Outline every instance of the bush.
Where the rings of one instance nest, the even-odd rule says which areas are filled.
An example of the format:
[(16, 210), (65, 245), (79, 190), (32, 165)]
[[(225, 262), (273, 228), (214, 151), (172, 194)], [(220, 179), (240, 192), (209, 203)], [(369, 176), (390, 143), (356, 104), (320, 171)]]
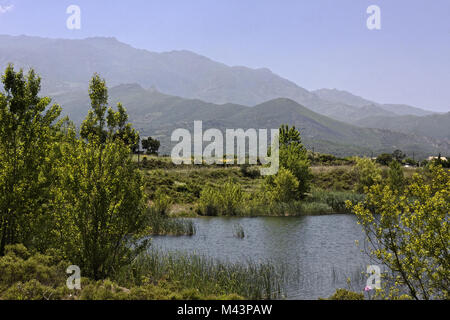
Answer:
[(363, 293), (359, 293), (347, 290), (348, 289), (344, 289), (340, 288), (342, 289), (337, 289), (335, 293), (327, 299), (330, 300), (364, 300), (364, 295)]
[(4, 256), (0, 258), (0, 299), (17, 300), (38, 300), (61, 299), (69, 293), (66, 283), (67, 276), (65, 272), (70, 263), (66, 262), (61, 259), (61, 254), (53, 250), (49, 250), (47, 254), (41, 254), (30, 251), (21, 244), (6, 246)]
[(315, 187), (323, 189), (334, 190), (339, 191), (350, 190), (354, 189), (357, 183), (358, 178), (355, 171), (347, 169), (341, 168), (327, 168), (327, 170), (320, 171), (313, 174), (312, 182)]
[(295, 145), (291, 145), (287, 147), (280, 146), (280, 167), (288, 170), (292, 173), (299, 182), (298, 187), (298, 194), (302, 196), (309, 191), (310, 183), (312, 177), (309, 166), (309, 162), (306, 156), (306, 151), (302, 148)]
[(312, 191), (311, 197), (308, 200), (314, 203), (322, 203), (326, 204), (331, 208), (333, 213), (351, 213), (351, 209), (347, 207), (347, 201), (350, 201), (353, 205), (361, 201), (366, 197), (362, 194), (351, 192), (328, 191), (324, 190), (316, 189)]
[(257, 168), (253, 167), (253, 168), (249, 165), (247, 164), (245, 164), (240, 166), (240, 171), (242, 175), (242, 176), (247, 177), (253, 179), (258, 178), (260, 175), (260, 170)]
[(284, 168), (280, 168), (278, 172), (275, 176), (270, 176), (266, 178), (264, 182), (266, 190), (269, 194), (269, 198), (274, 202), (286, 202), (293, 201), (299, 198), (299, 182), (292, 172)]
[(200, 196), (200, 200), (199, 209), (202, 214), (214, 216), (217, 215), (229, 215), (233, 216), (238, 215), (242, 212), (242, 208), (245, 195), (240, 185), (229, 180), (223, 186), (215, 188), (209, 186), (203, 189)]
[(380, 169), (371, 159), (367, 158), (356, 158), (356, 164), (354, 170), (358, 178), (358, 183), (356, 187), (356, 191), (360, 193), (364, 192), (366, 190), (372, 186), (376, 184), (381, 182), (382, 178), (382, 174)]
[(153, 203), (153, 207), (156, 212), (160, 215), (167, 215), (169, 210), (172, 203), (171, 199), (163, 189), (158, 189), (155, 194), (154, 196)]

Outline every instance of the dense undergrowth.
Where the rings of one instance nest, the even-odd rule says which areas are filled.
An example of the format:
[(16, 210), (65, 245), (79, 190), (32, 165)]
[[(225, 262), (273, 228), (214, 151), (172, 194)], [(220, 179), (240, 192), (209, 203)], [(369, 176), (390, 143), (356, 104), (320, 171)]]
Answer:
[(163, 254), (157, 251), (151, 251), (138, 257), (130, 264), (121, 269), (114, 278), (95, 281), (89, 278), (81, 277), (81, 290), (69, 290), (66, 284), (67, 276), (66, 269), (71, 263), (63, 259), (61, 254), (55, 250), (49, 250), (44, 254), (29, 250), (22, 245), (7, 246), (5, 255), (0, 258), (0, 300), (57, 300), (64, 299), (89, 300), (106, 299), (123, 300), (192, 299), (256, 299), (279, 298), (284, 295), (283, 286), (283, 268), (275, 266), (269, 263), (259, 264), (252, 263), (242, 264), (235, 264), (220, 262), (206, 257), (176, 253), (170, 254)]

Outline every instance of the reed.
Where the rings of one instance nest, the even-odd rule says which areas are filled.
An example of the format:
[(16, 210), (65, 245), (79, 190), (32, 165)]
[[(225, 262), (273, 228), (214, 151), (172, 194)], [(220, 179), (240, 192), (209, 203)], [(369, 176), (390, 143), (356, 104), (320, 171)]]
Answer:
[(147, 254), (141, 255), (129, 266), (120, 273), (119, 281), (124, 285), (141, 285), (146, 278), (154, 282), (164, 279), (177, 282), (181, 287), (195, 289), (206, 295), (223, 295), (236, 294), (248, 299), (278, 299), (286, 296), (286, 266), (269, 262), (257, 263), (249, 261), (245, 263), (238, 263), (224, 262), (200, 255), (177, 252), (165, 253), (155, 250), (150, 250)]
[(174, 235), (179, 236), (184, 235), (191, 236), (196, 233), (196, 229), (194, 224), (192, 220), (179, 218), (171, 218), (161, 214), (157, 211), (149, 207), (148, 212), (148, 219), (149, 227), (151, 231), (150, 235)]

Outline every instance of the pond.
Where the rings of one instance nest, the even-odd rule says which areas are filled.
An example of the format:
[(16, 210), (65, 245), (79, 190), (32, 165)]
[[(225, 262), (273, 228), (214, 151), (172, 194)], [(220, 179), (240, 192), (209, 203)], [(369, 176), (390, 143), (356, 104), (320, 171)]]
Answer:
[[(370, 263), (368, 256), (364, 253), (364, 234), (354, 215), (341, 215), (333, 215), (290, 217), (269, 217), (247, 218), (218, 217), (198, 218), (193, 219), (196, 227), (196, 234), (191, 237), (184, 236), (180, 237), (162, 236), (153, 237), (152, 247), (165, 252), (174, 251), (199, 254), (224, 261), (244, 263), (248, 261), (257, 262), (269, 261), (278, 264), (282, 264), (291, 276), (286, 285), (287, 299), (316, 299), (320, 297), (327, 297), (334, 293), (336, 288), (347, 288), (357, 291), (361, 291), (365, 284), (366, 278), (365, 274), (366, 268)], [(241, 226), (244, 233), (244, 238), (236, 237), (237, 226)], [(346, 280), (351, 277), (351, 284)]]

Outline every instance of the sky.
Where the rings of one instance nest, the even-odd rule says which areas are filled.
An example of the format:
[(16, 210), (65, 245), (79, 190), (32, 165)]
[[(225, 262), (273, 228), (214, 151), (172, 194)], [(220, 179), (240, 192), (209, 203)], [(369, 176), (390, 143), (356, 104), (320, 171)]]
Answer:
[[(450, 0), (444, 0), (215, 0), (130, 0), (126, 1), (106, 0), (0, 0), (0, 34), (37, 36), (55, 38), (83, 38), (95, 36), (113, 37), (134, 47), (154, 51), (189, 50), (231, 66), (238, 65), (254, 68), (265, 67), (309, 90), (324, 88), (335, 88), (348, 91), (379, 103), (404, 103), (436, 111), (450, 112)], [(81, 29), (69, 30), (66, 26), (67, 15), (66, 10), (69, 5), (78, 5), (81, 10)], [(378, 5), (381, 15), (381, 30), (368, 30), (366, 22), (370, 15), (366, 11), (370, 5)]]

